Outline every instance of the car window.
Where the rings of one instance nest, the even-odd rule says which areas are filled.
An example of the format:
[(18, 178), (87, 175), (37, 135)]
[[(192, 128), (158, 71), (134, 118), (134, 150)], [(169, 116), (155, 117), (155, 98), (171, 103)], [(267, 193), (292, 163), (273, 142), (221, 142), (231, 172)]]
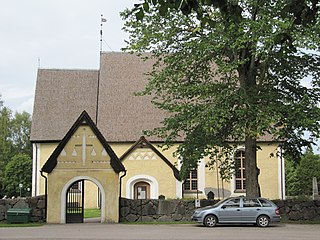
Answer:
[(263, 207), (272, 207), (272, 204), (270, 202), (265, 199), (259, 199), (259, 200)]
[(223, 205), (224, 208), (236, 208), (240, 207), (240, 199), (238, 198), (234, 198), (236, 199), (231, 199), (225, 202)]
[(261, 207), (261, 205), (259, 201), (257, 200), (259, 199), (252, 199), (244, 198), (243, 201), (243, 207)]

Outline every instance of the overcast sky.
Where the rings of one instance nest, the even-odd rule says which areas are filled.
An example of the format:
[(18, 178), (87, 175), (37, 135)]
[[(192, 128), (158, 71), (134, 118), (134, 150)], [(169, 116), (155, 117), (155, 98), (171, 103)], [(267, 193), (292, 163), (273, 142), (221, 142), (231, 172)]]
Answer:
[(100, 16), (102, 13), (107, 20), (103, 25), (103, 51), (118, 51), (125, 46), (124, 40), (127, 36), (122, 30), (123, 22), (118, 13), (140, 0), (0, 0), (0, 92), (4, 105), (15, 111), (32, 113), (37, 72), (38, 67), (43, 68), (73, 68), (98, 69), (100, 41)]

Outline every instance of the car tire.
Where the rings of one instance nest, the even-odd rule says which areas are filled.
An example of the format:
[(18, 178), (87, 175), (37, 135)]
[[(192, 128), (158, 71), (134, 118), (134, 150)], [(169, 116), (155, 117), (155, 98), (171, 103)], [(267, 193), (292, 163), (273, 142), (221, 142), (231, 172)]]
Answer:
[(212, 215), (209, 215), (205, 217), (204, 221), (204, 225), (207, 227), (212, 227), (216, 226), (216, 225), (218, 221), (216, 216)]
[(268, 216), (264, 215), (260, 215), (257, 219), (256, 222), (257, 226), (262, 227), (268, 227), (270, 223), (270, 220)]

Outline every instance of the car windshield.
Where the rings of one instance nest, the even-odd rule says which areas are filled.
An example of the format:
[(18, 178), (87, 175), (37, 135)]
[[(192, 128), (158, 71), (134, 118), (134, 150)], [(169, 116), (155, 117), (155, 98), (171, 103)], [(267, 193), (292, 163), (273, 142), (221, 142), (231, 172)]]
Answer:
[(221, 200), (213, 205), (213, 207), (215, 207), (219, 206), (228, 200), (230, 199), (224, 199), (222, 200)]

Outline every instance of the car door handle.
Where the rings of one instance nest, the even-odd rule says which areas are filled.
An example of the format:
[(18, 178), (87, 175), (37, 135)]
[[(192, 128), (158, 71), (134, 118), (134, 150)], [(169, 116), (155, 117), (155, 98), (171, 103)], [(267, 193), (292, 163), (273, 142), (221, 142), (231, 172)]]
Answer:
[(257, 211), (260, 211), (262, 209), (257, 209)]
[(237, 211), (240, 211), (240, 209), (237, 209)]

